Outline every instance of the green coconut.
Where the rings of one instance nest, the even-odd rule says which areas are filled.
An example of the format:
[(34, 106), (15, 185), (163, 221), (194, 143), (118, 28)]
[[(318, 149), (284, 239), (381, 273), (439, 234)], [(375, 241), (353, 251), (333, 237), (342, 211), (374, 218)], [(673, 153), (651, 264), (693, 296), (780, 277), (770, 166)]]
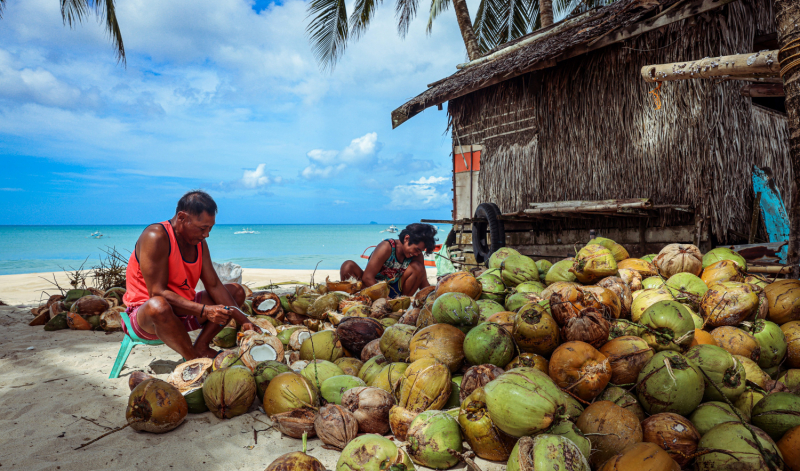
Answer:
[(591, 245), (593, 244), (600, 245), (604, 247), (610, 251), (614, 257), (616, 262), (619, 262), (628, 258), (629, 258), (629, 254), (627, 250), (620, 244), (610, 239), (601, 237), (596, 237), (586, 244)]
[(529, 257), (517, 253), (508, 255), (504, 260), (498, 262), (493, 254), (489, 261), (489, 268), (498, 268), (503, 282), (507, 287), (515, 287), (522, 283), (530, 281), (539, 281), (539, 273), (538, 268), (533, 260)]
[(505, 297), (505, 292), (506, 288), (500, 275), (500, 271), (497, 269), (490, 269), (481, 274), (477, 279), (482, 287), (481, 300), (491, 300), (501, 302)]
[(670, 350), (681, 351), (690, 345), (694, 337), (695, 324), (690, 311), (687, 307), (675, 301), (669, 300), (659, 301), (648, 307), (639, 322), (647, 328), (642, 329), (641, 336), (654, 351)]
[(522, 367), (510, 370), (484, 386), (486, 397), (486, 406), (493, 423), (504, 432), (515, 437), (537, 434), (546, 430), (556, 421), (558, 416), (565, 414), (567, 406), (563, 393), (549, 376), (534, 368)]
[(515, 346), (512, 334), (498, 324), (490, 323), (484, 323), (475, 327), (467, 333), (463, 345), (466, 360), (473, 365), (490, 364), (503, 368), (515, 357)]
[(738, 253), (726, 247), (718, 247), (711, 250), (702, 256), (702, 266), (704, 270), (707, 267), (723, 260), (730, 260), (736, 263), (741, 268), (746, 271), (747, 265), (745, 259)]
[(339, 303), (341, 299), (336, 293), (328, 293), (321, 296), (314, 300), (313, 304), (307, 309), (306, 314), (308, 316), (317, 319), (324, 319), (329, 311), (337, 311)]
[(574, 261), (573, 259), (565, 259), (567, 260), (562, 260), (552, 265), (545, 277), (545, 282), (548, 286), (557, 282), (573, 282), (577, 281), (576, 275), (570, 271)]
[[(401, 324), (396, 324), (387, 328), (381, 337), (379, 342), (381, 351), (384, 357), (391, 362), (408, 362), (410, 354), (410, 343), (413, 336), (416, 331), (416, 326)], [(444, 294), (442, 297), (448, 296)]]
[(626, 409), (633, 413), (638, 418), (640, 422), (645, 419), (645, 414), (635, 396), (623, 388), (615, 386), (610, 386), (605, 389), (594, 401), (609, 401), (614, 403), (621, 407)]
[(529, 281), (517, 285), (514, 289), (516, 293), (531, 293), (541, 295), (542, 291), (547, 287), (544, 284), (538, 281)]
[(573, 422), (568, 420), (569, 421), (563, 421), (547, 430), (549, 434), (562, 436), (572, 441), (582, 453), (586, 460), (588, 460), (591, 453), (591, 442), (580, 430)]
[(658, 254), (649, 254), (639, 258), (649, 263), (652, 263), (655, 258), (656, 258)]
[(410, 471), (415, 469), (413, 463), (407, 454), (393, 441), (376, 434), (366, 434), (357, 437), (348, 443), (342, 451), (334, 471)]
[(252, 404), (257, 394), (257, 388), (251, 371), (246, 367), (237, 365), (212, 371), (205, 380), (203, 384), (203, 395), (207, 406), (216, 417), (220, 419), (231, 418), (246, 413)]
[(715, 401), (701, 403), (689, 418), (702, 437), (716, 425), (727, 422), (739, 422), (740, 420), (731, 406), (723, 402)]
[(286, 312), (294, 312), (292, 311), (291, 310), (291, 305), (288, 299), (288, 295), (283, 295), (279, 297), (280, 299), (282, 309)]
[(284, 346), (288, 346), (291, 336), (293, 332), (299, 329), (306, 328), (303, 326), (299, 326), (295, 326), (287, 327), (279, 331), (277, 336)]
[(584, 284), (591, 284), (609, 276), (616, 276), (617, 272), (617, 264), (613, 254), (607, 249), (601, 245), (595, 244), (591, 244), (586, 246), (579, 251), (575, 258), (571, 271), (575, 274), (578, 281)]
[(567, 437), (553, 434), (543, 434), (533, 437), (524, 437), (519, 440), (513, 449), (506, 466), (506, 471), (530, 471), (547, 470), (590, 471), (591, 468), (582, 450), (571, 440)]
[(431, 314), (437, 323), (444, 323), (456, 326), (466, 333), (474, 326), (478, 323), (480, 309), (475, 300), (465, 294), (457, 292), (453, 292), (444, 294), (436, 298), (431, 310)]
[(338, 359), (334, 362), (337, 366), (341, 368), (345, 375), (357, 376), (364, 362), (356, 358), (350, 357), (343, 357)]
[(672, 294), (666, 289), (644, 289), (633, 300), (631, 307), (631, 320), (635, 322), (639, 322), (645, 311), (656, 302), (666, 300), (674, 300)]
[(92, 291), (81, 289), (73, 289), (69, 290), (65, 293), (65, 297), (62, 301), (63, 305), (66, 310), (70, 310), (73, 304), (84, 296), (88, 296), (92, 295)]
[(182, 394), (186, 401), (188, 406), (188, 413), (196, 414), (209, 411), (209, 409), (205, 402), (202, 386), (186, 390)]
[(447, 469), (458, 463), (460, 459), (457, 453), (463, 452), (461, 432), (458, 421), (449, 414), (442, 411), (431, 410), (420, 413), (410, 423), (407, 438), (409, 455), (414, 462), (425, 467), (436, 469)]
[(224, 350), (217, 355), (214, 359), (213, 366), (213, 370), (220, 369), (237, 365), (244, 366), (244, 364), (241, 360), (241, 356), (239, 354), (238, 348)]
[(387, 317), (380, 320), (381, 325), (385, 328), (392, 327), (390, 326), (395, 325), (398, 321), (395, 319)]
[(367, 384), (362, 380), (356, 377), (348, 375), (332, 376), (321, 383), (320, 393), (325, 400), (329, 403), (341, 404), (342, 397), (345, 392), (356, 387), (363, 387)]
[(484, 322), (492, 315), (496, 313), (506, 311), (505, 307), (499, 302), (487, 299), (481, 299), (476, 302), (480, 310), (479, 317), (479, 323)]
[(493, 253), (487, 263), (487, 267), (491, 269), (499, 269), (502, 262), (510, 256), (515, 255), (521, 255), (518, 251), (512, 248), (508, 247), (502, 247)]
[(751, 418), (752, 423), (764, 431), (774, 440), (779, 440), (787, 431), (796, 426), (800, 425), (800, 396), (789, 392), (776, 392), (768, 395), (753, 407)]
[(677, 299), (679, 301), (688, 304), (694, 309), (698, 309), (702, 298), (708, 289), (705, 283), (698, 277), (690, 273), (683, 273), (675, 274), (666, 281), (666, 286)]
[(665, 284), (664, 280), (658, 276), (652, 276), (642, 280), (641, 285), (642, 283), (642, 289), (655, 289), (662, 288)]
[(553, 317), (547, 313), (546, 309), (538, 304), (530, 303), (520, 309), (514, 321), (513, 337), (520, 350), (527, 353), (535, 353), (541, 355), (548, 355), (552, 353), (559, 344), (559, 329), (557, 324)]
[(583, 405), (574, 397), (566, 392), (562, 392), (562, 398), (566, 405), (566, 410), (564, 411), (564, 415), (567, 416), (569, 421), (575, 422), (580, 416), (583, 413), (584, 409)]
[(800, 384), (800, 369), (790, 369), (783, 372), (778, 376), (778, 380), (791, 389), (796, 389)]
[(461, 403), (460, 396), (460, 386), (464, 376), (455, 376), (451, 378), (451, 393), (446, 404), (443, 406), (443, 410), (453, 409), (459, 407)]
[(549, 301), (545, 300), (535, 293), (513, 293), (506, 298), (505, 303), (505, 311), (511, 312), (515, 312), (527, 304), (532, 303), (547, 304), (549, 308)]
[(780, 364), (786, 355), (787, 349), (787, 342), (784, 334), (778, 325), (772, 322), (759, 319), (754, 321), (748, 330), (756, 339), (761, 349), (758, 364), (762, 369), (771, 368)]
[(680, 354), (671, 350), (667, 350), (656, 353), (639, 373), (636, 386), (637, 396), (642, 407), (650, 415), (663, 412), (671, 412), (686, 416), (694, 410), (702, 401), (705, 388), (704, 380), (701, 373), (694, 367)]
[(316, 293), (304, 293), (306, 294), (294, 295), (288, 295), (287, 299), (289, 306), (289, 311), (302, 315), (307, 315), (308, 310), (312, 307), (314, 303), (320, 295)]
[(263, 401), (264, 392), (273, 378), (279, 374), (292, 371), (287, 365), (278, 361), (266, 361), (258, 364), (255, 369), (253, 374), (257, 388), (257, 395), (260, 401)]
[(358, 373), (358, 377), (368, 384), (371, 383), (374, 378), (384, 367), (391, 362), (382, 355), (376, 355), (363, 364)]
[(391, 393), (395, 392), (403, 378), (403, 374), (410, 365), (408, 363), (396, 362), (384, 366), (382, 370), (376, 375), (368, 385), (374, 387), (378, 388)]
[(535, 262), (535, 263), (539, 272), (539, 280), (545, 280), (546, 275), (551, 267), (553, 266), (552, 262), (542, 259)]
[[(743, 393), (746, 387), (746, 374), (744, 365), (723, 348), (713, 345), (700, 344), (693, 347), (686, 352), (685, 359), (700, 372), (705, 374), (705, 384), (704, 401), (723, 401), (718, 388), (727, 399), (733, 402)], [(710, 383), (716, 384), (717, 389)]]
[[(753, 427), (749, 428), (739, 422), (726, 422), (716, 426), (703, 435), (698, 444), (698, 451), (710, 451), (697, 457), (695, 461), (695, 471), (720, 471), (725, 470), (748, 471), (760, 471), (770, 469), (770, 464), (775, 466), (771, 469), (783, 470), (781, 455), (773, 441), (763, 431)], [(754, 433), (765, 455), (764, 456), (753, 438)]]
[(332, 377), (344, 375), (343, 370), (331, 362), (323, 360), (317, 360), (311, 362), (303, 368), (300, 372), (301, 375), (311, 382), (315, 387), (319, 388), (324, 381)]
[(304, 340), (299, 351), (300, 360), (310, 361), (317, 360), (324, 360), (332, 362), (343, 356), (344, 351), (336, 331), (330, 330), (324, 330), (312, 334), (310, 337)]
[(46, 331), (54, 331), (59, 330), (68, 329), (66, 313), (60, 313), (53, 317), (45, 324), (44, 329)]
[(211, 341), (217, 346), (221, 348), (227, 349), (236, 346), (237, 336), (238, 332), (236, 328), (228, 327), (224, 327)]
[(752, 415), (752, 410), (759, 401), (764, 398), (766, 394), (749, 387), (739, 396), (739, 398), (735, 401), (734, 405), (742, 414), (749, 423)]
[(640, 336), (641, 330), (639, 326), (624, 319), (618, 319), (610, 323), (609, 337), (609, 341), (619, 337), (628, 336)]

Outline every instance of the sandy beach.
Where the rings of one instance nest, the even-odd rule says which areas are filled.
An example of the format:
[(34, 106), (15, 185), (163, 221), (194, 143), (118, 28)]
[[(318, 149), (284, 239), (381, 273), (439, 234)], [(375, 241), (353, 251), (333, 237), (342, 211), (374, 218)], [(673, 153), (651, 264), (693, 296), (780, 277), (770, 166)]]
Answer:
[[(270, 419), (254, 404), (247, 414), (228, 420), (219, 420), (209, 412), (187, 416), (185, 423), (172, 432), (158, 435), (138, 432), (126, 428), (82, 449), (74, 450), (80, 445), (126, 423), (125, 410), (129, 393), (128, 376), (132, 371), (141, 370), (165, 379), (181, 357), (166, 346), (141, 346), (134, 349), (119, 379), (107, 379), (123, 336), (121, 332), (113, 333), (64, 330), (46, 333), (42, 327), (29, 327), (31, 301), (38, 300), (43, 289), (49, 289), (48, 283), (36, 275), (0, 275), (0, 299), (11, 305), (0, 307), (0, 421), (0, 428), (7, 431), (0, 439), (0, 466), (5, 470), (70, 470), (121, 469), (262, 470), (281, 454), (302, 449), (300, 441), (282, 435), (271, 427)], [(298, 279), (307, 281), (312, 271), (288, 270), (245, 270), (244, 281), (256, 285)], [(309, 440), (309, 454), (318, 458), (329, 469), (334, 470), (339, 452), (323, 449), (320, 440)], [(506, 464), (477, 461), (484, 471), (498, 471)], [(317, 280), (328, 275), (339, 277), (331, 271), (317, 271)]]

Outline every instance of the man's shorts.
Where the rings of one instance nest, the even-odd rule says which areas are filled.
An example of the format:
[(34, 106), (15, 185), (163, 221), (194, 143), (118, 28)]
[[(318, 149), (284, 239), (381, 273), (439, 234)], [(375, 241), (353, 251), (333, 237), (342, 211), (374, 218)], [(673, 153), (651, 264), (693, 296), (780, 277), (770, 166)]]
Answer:
[[(129, 306), (126, 313), (129, 317), (135, 334), (140, 338), (146, 340), (158, 340), (157, 336), (153, 334), (150, 334), (142, 330), (137, 320), (138, 309), (144, 304), (136, 306)], [(203, 328), (196, 316), (184, 316), (176, 315), (182, 322), (187, 332), (189, 332)], [(195, 303), (200, 303), (203, 291), (196, 293), (194, 300)], [(127, 328), (123, 322), (122, 329), (127, 334)]]

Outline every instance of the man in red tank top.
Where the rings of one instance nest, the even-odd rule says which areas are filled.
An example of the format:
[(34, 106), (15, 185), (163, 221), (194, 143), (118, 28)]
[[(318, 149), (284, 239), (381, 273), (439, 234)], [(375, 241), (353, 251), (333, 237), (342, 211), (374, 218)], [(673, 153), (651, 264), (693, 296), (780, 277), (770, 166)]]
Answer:
[[(237, 284), (222, 284), (212, 265), (206, 239), (215, 223), (217, 205), (207, 193), (200, 191), (190, 191), (179, 200), (174, 217), (170, 220), (148, 226), (138, 239), (127, 268), (127, 291), (124, 298), (133, 329), (141, 338), (161, 340), (188, 360), (201, 357), (213, 358), (217, 352), (208, 346), (215, 335), (233, 318), (247, 329), (261, 330), (249, 323), (246, 316), (234, 309), (227, 310), (225, 306), (242, 306), (245, 298), (244, 290)], [(201, 332), (193, 345), (187, 332), (201, 328)], [(198, 280), (202, 280), (206, 290), (195, 293)]]

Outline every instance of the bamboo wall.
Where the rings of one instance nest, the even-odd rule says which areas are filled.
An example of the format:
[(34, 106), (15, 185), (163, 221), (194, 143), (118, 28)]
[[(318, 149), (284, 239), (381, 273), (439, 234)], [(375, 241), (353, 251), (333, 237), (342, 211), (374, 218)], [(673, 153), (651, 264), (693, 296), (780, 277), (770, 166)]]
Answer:
[[(662, 108), (657, 111), (648, 92), (654, 87), (641, 79), (639, 69), (646, 64), (665, 63), (752, 51), (755, 36), (775, 31), (770, 1), (734, 2), (708, 15), (695, 17), (604, 49), (560, 63), (557, 67), (525, 75), (451, 101), (448, 106), (454, 143), (457, 133), (462, 145), (477, 144), (484, 146), (478, 192), (480, 201), (496, 202), (505, 213), (526, 209), (530, 202), (650, 197), (658, 204), (700, 204), (704, 191), (710, 191), (711, 232), (719, 243), (739, 242), (729, 229), (748, 234), (753, 200), (751, 172), (752, 164), (771, 167), (788, 208), (791, 167), (788, 157), (788, 131), (785, 117), (752, 104), (749, 98), (740, 96), (741, 81), (690, 80), (665, 83), (661, 88)], [(542, 229), (635, 226), (639, 221), (613, 220), (585, 220), (537, 223)], [(650, 221), (650, 225), (692, 225), (693, 215), (671, 211), (658, 221)]]

